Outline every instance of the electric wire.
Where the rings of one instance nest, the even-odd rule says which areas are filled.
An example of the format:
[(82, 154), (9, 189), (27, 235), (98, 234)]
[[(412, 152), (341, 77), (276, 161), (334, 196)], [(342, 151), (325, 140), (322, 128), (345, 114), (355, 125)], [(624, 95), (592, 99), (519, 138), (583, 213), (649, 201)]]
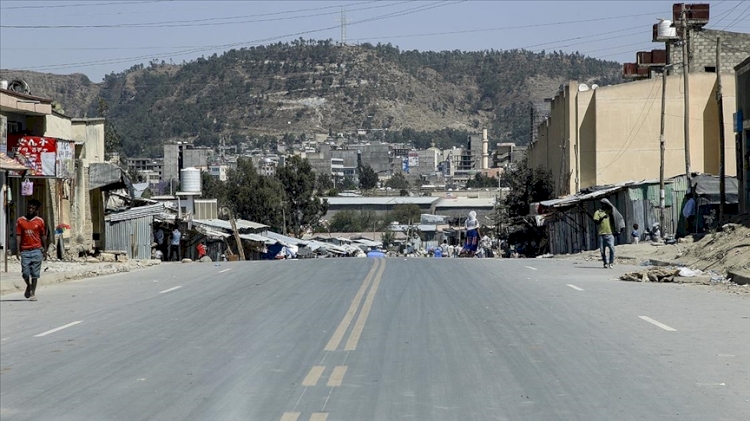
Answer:
[[(252, 23), (274, 22), (298, 19), (307, 19), (315, 17), (340, 14), (339, 10), (298, 16), (285, 16), (273, 18), (244, 20), (227, 22), (229, 20), (250, 17), (258, 17), (251, 15), (242, 17), (221, 17), (160, 22), (111, 24), (89, 25), (0, 25), (0, 28), (9, 29), (86, 29), (139, 28), (168, 28), (183, 27), (222, 26)], [(383, 4), (355, 9), (349, 11), (359, 11), (375, 9), (395, 6), (406, 3), (410, 3), (412, 1), (403, 1), (398, 3), (388, 4)], [(289, 12), (279, 12), (275, 13), (265, 14), (268, 16), (276, 16), (282, 14), (288, 14)], [(334, 8), (338, 8), (341, 6), (331, 6), (333, 7), (313, 9), (311, 10), (318, 10)], [(308, 11), (312, 9), (303, 9), (303, 11)], [(380, 2), (368, 2), (367, 4)], [(220, 19), (223, 22), (215, 22)], [(301, 12), (291, 12), (292, 13), (302, 13)]]
[(743, 21), (742, 19), (746, 13), (750, 10), (750, 2), (748, 2), (748, 6), (729, 24), (722, 29), (726, 30), (734, 25)]
[[(339, 28), (339, 25), (329, 27), (304, 31), (261, 39), (221, 45), (208, 46), (200, 48), (190, 49), (169, 53), (145, 55), (141, 56), (99, 60), (83, 62), (69, 63), (50, 65), (32, 66), (26, 67), (26, 70), (51, 70), (64, 69), (74, 67), (88, 67), (107, 64), (115, 64), (139, 60), (153, 59), (155, 55), (160, 55), (170, 57), (178, 57), (198, 53), (219, 49), (235, 48), (240, 46), (259, 45), (264, 43), (281, 39), (300, 36)], [(380, 20), (403, 16), (424, 11), (456, 4), (466, 1), (466, 0), (453, 2), (437, 2), (412, 8), (373, 17), (350, 22), (349, 25), (353, 25), (372, 22)]]

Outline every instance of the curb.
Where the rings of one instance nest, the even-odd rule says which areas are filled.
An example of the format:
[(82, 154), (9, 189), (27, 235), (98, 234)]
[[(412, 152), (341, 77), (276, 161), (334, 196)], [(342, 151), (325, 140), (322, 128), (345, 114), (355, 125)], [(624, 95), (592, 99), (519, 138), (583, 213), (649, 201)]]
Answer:
[[(123, 267), (111, 272), (103, 273), (99, 273), (91, 271), (71, 272), (58, 272), (46, 274), (39, 278), (38, 286), (55, 284), (70, 281), (91, 278), (129, 272), (140, 269), (152, 267), (158, 265), (158, 264), (147, 264), (137, 267)], [(13, 279), (4, 279), (0, 280), (0, 295), (26, 290), (26, 285), (20, 273), (14, 274)]]
[(729, 270), (726, 277), (730, 278), (733, 283), (740, 285), (746, 285), (750, 284), (750, 273), (746, 272), (740, 272), (736, 270)]

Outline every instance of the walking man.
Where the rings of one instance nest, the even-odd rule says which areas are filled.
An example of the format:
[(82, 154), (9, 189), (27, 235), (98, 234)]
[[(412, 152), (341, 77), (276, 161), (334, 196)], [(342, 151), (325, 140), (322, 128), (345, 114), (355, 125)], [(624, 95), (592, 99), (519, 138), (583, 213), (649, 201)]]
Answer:
[(44, 220), (37, 215), (42, 203), (35, 199), (31, 199), (28, 204), (27, 209), (27, 214), (18, 218), (16, 225), (17, 245), (17, 251), (21, 261), (23, 279), (27, 286), (24, 294), (25, 298), (36, 301), (36, 297), (35, 292), (40, 275), (42, 260), (47, 258), (47, 233)]
[[(621, 215), (608, 199), (601, 199), (601, 205), (600, 209), (596, 211), (593, 218), (597, 228), (597, 232), (599, 236), (599, 244), (604, 268), (612, 268), (614, 263), (615, 253), (614, 244), (615, 246), (614, 233), (619, 234), (625, 227), (624, 220)], [(610, 251), (609, 262), (607, 260), (606, 251), (607, 247)]]

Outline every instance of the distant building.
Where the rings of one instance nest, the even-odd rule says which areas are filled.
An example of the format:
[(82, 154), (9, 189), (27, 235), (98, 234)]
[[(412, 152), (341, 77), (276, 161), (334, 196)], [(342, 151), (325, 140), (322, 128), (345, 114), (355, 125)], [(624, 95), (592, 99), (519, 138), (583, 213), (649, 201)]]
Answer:
[(229, 167), (228, 165), (209, 165), (208, 169), (208, 173), (213, 177), (217, 178), (221, 181), (227, 181), (227, 174)]
[(183, 142), (179, 142), (175, 144), (164, 144), (164, 151), (162, 177), (162, 181), (179, 180), (180, 174), (179, 170), (190, 167), (201, 168), (207, 168), (209, 163), (214, 155), (214, 151), (206, 147), (195, 147), (191, 144)]

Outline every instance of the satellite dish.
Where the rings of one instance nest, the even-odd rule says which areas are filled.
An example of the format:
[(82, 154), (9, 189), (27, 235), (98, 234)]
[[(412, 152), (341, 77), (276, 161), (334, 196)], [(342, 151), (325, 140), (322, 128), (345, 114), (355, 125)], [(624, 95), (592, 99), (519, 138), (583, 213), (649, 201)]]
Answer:
[(578, 91), (581, 92), (588, 91), (589, 89), (588, 85), (587, 85), (583, 83), (578, 86)]

